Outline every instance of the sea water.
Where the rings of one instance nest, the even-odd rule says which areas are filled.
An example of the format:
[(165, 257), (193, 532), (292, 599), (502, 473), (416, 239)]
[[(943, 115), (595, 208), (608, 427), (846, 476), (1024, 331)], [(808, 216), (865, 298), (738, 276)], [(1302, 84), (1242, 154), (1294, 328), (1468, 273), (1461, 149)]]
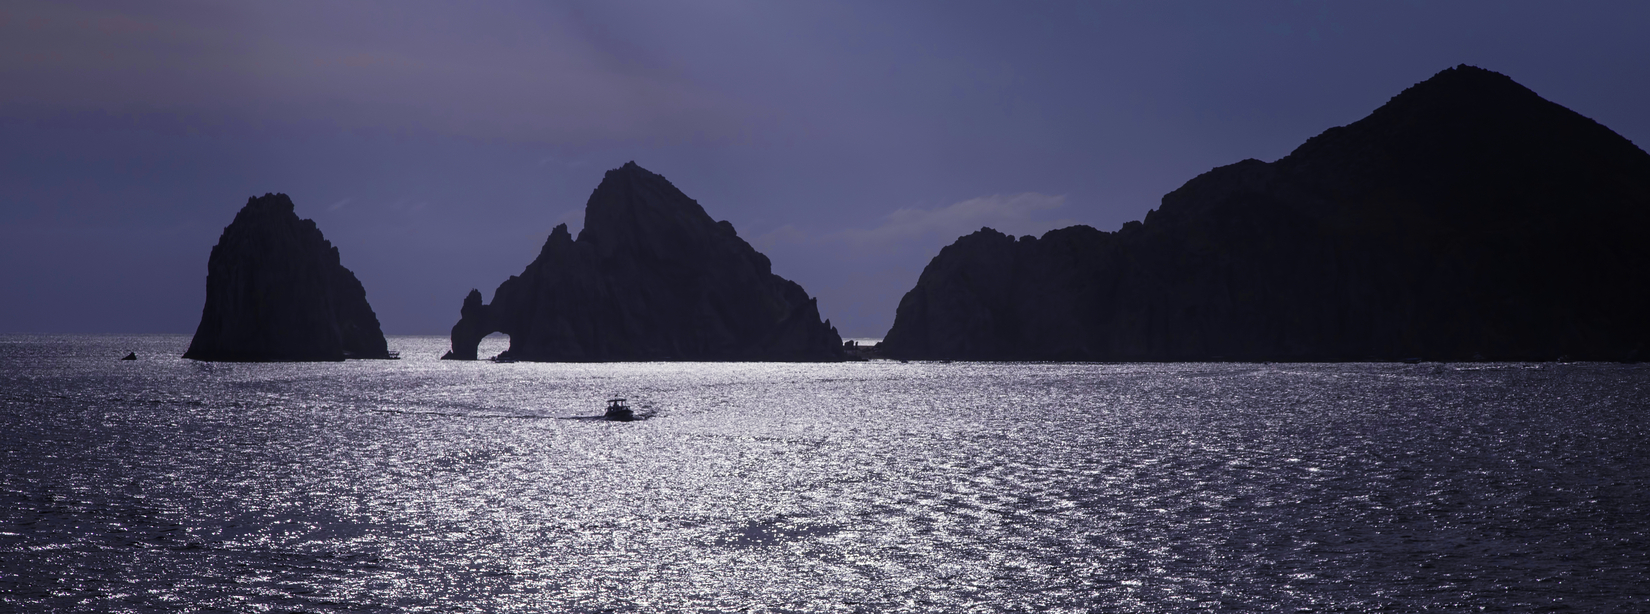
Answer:
[[(560, 612), (564, 611), (933, 612), (1442, 611), (1646, 611), (1650, 602), (1650, 367), (1615, 364), (1128, 364), (865, 362), (833, 364), (715, 363), (542, 364), (438, 361), (444, 338), (391, 337), (402, 360), (296, 364), (228, 364), (182, 360), (187, 336), (7, 336), (0, 349), (0, 611)], [(654, 414), (625, 424), (593, 419), (614, 395)]]

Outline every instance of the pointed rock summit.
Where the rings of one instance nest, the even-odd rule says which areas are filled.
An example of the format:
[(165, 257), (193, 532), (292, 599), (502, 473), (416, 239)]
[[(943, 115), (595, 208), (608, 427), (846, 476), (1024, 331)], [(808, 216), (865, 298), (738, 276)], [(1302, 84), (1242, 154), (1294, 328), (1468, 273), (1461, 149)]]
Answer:
[(335, 361), (347, 358), (389, 358), (386, 341), (363, 288), (353, 273), (341, 265), (339, 253), (323, 236), (313, 221), (297, 217), (292, 201), (283, 193), (251, 198), (225, 230), (209, 256), (206, 300), (199, 325), (184, 358), (209, 361)]
[(483, 304), (481, 292), (472, 289), (460, 309), (461, 320), (452, 328), (452, 350), (446, 358), (474, 360), (480, 339), (494, 332), (507, 333), (511, 342), (504, 358), (535, 361), (629, 361), (672, 360), (833, 361), (846, 359), (839, 334), (827, 321), (821, 321), (816, 302), (799, 285), (772, 273), (770, 261), (738, 236), (730, 222), (713, 220), (700, 205), (663, 178), (632, 163), (608, 172), (587, 202), (584, 227), (575, 240), (564, 224), (554, 228), (537, 258), (518, 276), (511, 277), (498, 287), (490, 304)]
[(1164, 197), (1159, 209), (1111, 234), (1079, 226), (1018, 240), (984, 228), (942, 250), (903, 299), (881, 349), (888, 356), (909, 358), (1143, 361), (1220, 360), (1335, 361), (1424, 359), (1429, 360), (1643, 360), (1650, 345), (1650, 154), (1595, 121), (1546, 100), (1501, 74), (1463, 64), (1409, 88), (1362, 120), (1323, 132), (1275, 163), (1247, 160), (1202, 174)]

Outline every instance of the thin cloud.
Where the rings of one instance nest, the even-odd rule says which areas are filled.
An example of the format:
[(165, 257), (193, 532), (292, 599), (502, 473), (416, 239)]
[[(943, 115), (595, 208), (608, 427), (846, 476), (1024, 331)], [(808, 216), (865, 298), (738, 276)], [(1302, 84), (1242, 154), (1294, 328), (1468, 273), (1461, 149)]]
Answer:
[(315, 123), (347, 129), (424, 130), (470, 137), (578, 141), (615, 139), (684, 142), (703, 136), (726, 141), (739, 136), (759, 110), (691, 80), (676, 66), (652, 57), (637, 57), (618, 62), (594, 33), (599, 27), (579, 24), (554, 7), (409, 5), (381, 0), (339, 5), (308, 0), (286, 3), (74, 4), (24, 0), (0, 11), (0, 78), (10, 86), (0, 93), (0, 103), (52, 104), (84, 109), (158, 109), (196, 119)]
[(850, 229), (830, 234), (825, 238), (844, 242), (857, 247), (870, 247), (894, 245), (936, 236), (948, 242), (986, 226), (1011, 235), (1037, 234), (1076, 223), (1068, 219), (1044, 219), (1044, 214), (1065, 207), (1065, 196), (1032, 192), (1008, 195), (997, 194), (979, 197), (932, 209), (902, 208), (887, 215), (881, 225), (870, 229)]
[(789, 223), (748, 239), (753, 246), (764, 252), (786, 245), (830, 245), (845, 246), (856, 252), (879, 252), (890, 249), (916, 247), (926, 250), (948, 244), (958, 238), (986, 227), (1011, 235), (1040, 235), (1046, 231), (1070, 226), (1079, 223), (1069, 218), (1047, 219), (1047, 214), (1065, 207), (1065, 196), (1027, 192), (1016, 194), (983, 196), (932, 209), (902, 208), (884, 216), (880, 225), (870, 229), (856, 228), (818, 234), (811, 233)]
[(750, 239), (751, 245), (760, 251), (767, 252), (780, 245), (816, 243), (817, 242), (806, 233), (791, 224), (787, 224)]

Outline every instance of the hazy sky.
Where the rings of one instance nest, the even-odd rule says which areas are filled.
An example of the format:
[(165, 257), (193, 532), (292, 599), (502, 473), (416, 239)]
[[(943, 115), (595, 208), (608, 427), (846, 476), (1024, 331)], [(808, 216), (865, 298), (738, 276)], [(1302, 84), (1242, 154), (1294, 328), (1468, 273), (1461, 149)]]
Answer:
[(1081, 222), (1109, 231), (1157, 206), (1160, 196), (1208, 169), (1252, 157), (1272, 161), (1323, 129), (1356, 121), (1408, 86), (1461, 62), (1495, 70), (1645, 146), (1650, 136), (1650, 2), (788, 2), (414, 2), (10, 2), (0, 3), (0, 332), (192, 332), (199, 320), (209, 248), (250, 195), (285, 191), (318, 224), (362, 282), (387, 334), (446, 334), (469, 288), (491, 291), (533, 259), (554, 224), (581, 225), (583, 205), (605, 171), (630, 160), (665, 176), (772, 259), (775, 272), (803, 284), (845, 336), (880, 336), (890, 327), (897, 302), (939, 248), (984, 225), (1021, 235)]

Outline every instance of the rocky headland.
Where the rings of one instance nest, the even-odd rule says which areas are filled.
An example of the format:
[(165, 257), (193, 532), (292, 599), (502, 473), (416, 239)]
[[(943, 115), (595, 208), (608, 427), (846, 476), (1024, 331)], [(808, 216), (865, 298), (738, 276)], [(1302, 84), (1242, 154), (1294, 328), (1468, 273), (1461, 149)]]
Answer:
[(209, 256), (206, 299), (198, 328), (184, 357), (203, 361), (336, 361), (351, 358), (389, 358), (386, 341), (360, 281), (341, 264), (338, 250), (327, 241), (313, 221), (299, 218), (289, 197), (283, 193), (251, 198), (225, 230)]
[(889, 357), (918, 359), (1156, 361), (1554, 360), (1642, 360), (1650, 350), (1650, 155), (1604, 126), (1539, 96), (1502, 74), (1460, 65), (1404, 91), (1362, 120), (1325, 131), (1273, 163), (1250, 159), (1204, 173), (1164, 197), (1159, 208), (1111, 233), (1079, 226), (1016, 239), (985, 228), (941, 250), (899, 304), (895, 321), (880, 349)]
[(445, 358), (475, 360), (481, 338), (500, 331), (510, 336), (510, 347), (500, 358), (531, 361), (834, 361), (848, 359), (837, 331), (820, 317), (816, 302), (801, 286), (772, 273), (770, 260), (741, 239), (730, 222), (713, 220), (700, 205), (663, 178), (630, 162), (607, 173), (586, 204), (584, 227), (575, 240), (565, 225), (555, 227), (535, 260), (519, 275), (502, 282), (486, 305), (479, 290), (472, 290), (461, 305), (461, 319), (452, 329), (452, 349)]

